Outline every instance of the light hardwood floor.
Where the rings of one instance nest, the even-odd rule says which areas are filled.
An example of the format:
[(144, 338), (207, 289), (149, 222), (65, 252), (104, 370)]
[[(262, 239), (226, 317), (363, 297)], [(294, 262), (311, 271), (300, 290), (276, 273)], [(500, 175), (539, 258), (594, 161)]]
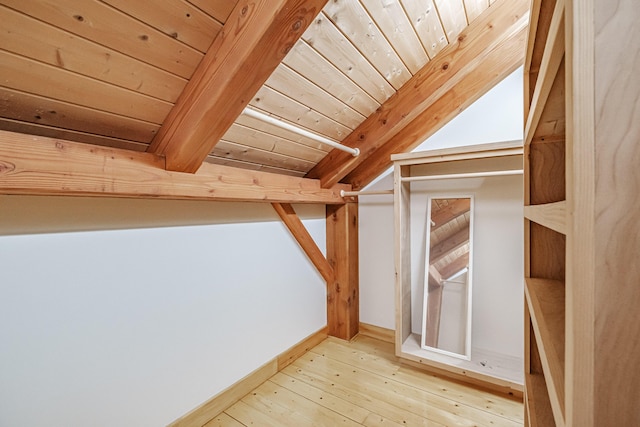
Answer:
[(225, 426), (452, 426), (523, 426), (523, 404), (516, 400), (435, 376), (399, 363), (394, 355), (392, 344), (361, 335), (350, 343), (332, 338), (327, 339), (208, 423), (206, 427)]

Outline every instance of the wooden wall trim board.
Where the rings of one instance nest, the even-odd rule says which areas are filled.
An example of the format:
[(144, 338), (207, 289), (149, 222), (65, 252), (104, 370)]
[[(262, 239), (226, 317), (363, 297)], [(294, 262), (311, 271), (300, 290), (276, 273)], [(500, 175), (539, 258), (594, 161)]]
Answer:
[(106, 148), (52, 138), (32, 136), (0, 130), (0, 194), (49, 195), (68, 195), (206, 200), (338, 204), (344, 203), (339, 190), (350, 191), (350, 186), (340, 184), (331, 189), (321, 189), (319, 180), (314, 180), (222, 166), (205, 163), (196, 174), (165, 171), (163, 158), (152, 154), (112, 148)]
[[(368, 159), (369, 155), (384, 145), (420, 114), (476, 68), (501, 42), (511, 39), (521, 31), (525, 30), (528, 19), (528, 2), (524, 0), (504, 0), (497, 3), (462, 32), (458, 39), (442, 50), (439, 55), (416, 74), (393, 96), (343, 140), (342, 144), (359, 148), (362, 154), (356, 158), (338, 150), (333, 150), (308, 173), (307, 177), (322, 179), (323, 186), (331, 186), (340, 181), (358, 166)], [(520, 51), (520, 64), (525, 54)]]
[(272, 206), (298, 243), (321, 275), (327, 283), (332, 283), (335, 279), (335, 273), (332, 267), (322, 252), (318, 247), (313, 239), (291, 205), (282, 203), (273, 203)]
[(209, 400), (173, 422), (168, 427), (201, 427), (238, 401), (253, 390), (300, 357), (327, 338), (328, 334), (328, 327), (325, 327), (307, 337), (292, 347), (266, 363)]
[(380, 340), (386, 342), (393, 344), (395, 343), (395, 330), (389, 329), (374, 325), (360, 322), (359, 327), (359, 334)]
[(296, 0), (263, 0), (252, 2), (241, 0), (232, 11), (222, 30), (215, 39), (159, 131), (148, 151), (153, 153), (166, 155), (167, 169), (195, 173), (217, 143), (268, 78), (323, 7), (328, 0), (315, 0), (303, 2)]
[(524, 393), (524, 386), (506, 380), (502, 380), (479, 373), (466, 370), (415, 356), (410, 354), (406, 354), (399, 358), (402, 363), (434, 374), (453, 379), (469, 384), (511, 396), (518, 399), (523, 399)]

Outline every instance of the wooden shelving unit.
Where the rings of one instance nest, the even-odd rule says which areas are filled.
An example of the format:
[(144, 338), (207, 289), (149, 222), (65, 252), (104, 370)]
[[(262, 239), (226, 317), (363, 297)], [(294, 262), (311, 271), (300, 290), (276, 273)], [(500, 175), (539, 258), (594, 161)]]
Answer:
[(525, 180), (525, 298), (527, 306), (525, 324), (528, 331), (525, 347), (525, 385), (527, 424), (537, 426), (565, 426), (565, 385), (566, 235), (567, 231), (566, 186), (566, 149), (564, 0), (534, 0), (532, 4), (531, 21), (525, 69), (525, 98), (527, 107), (525, 121)]
[(637, 196), (640, 186), (637, 170), (640, 153), (640, 115), (637, 106), (640, 101), (640, 63), (634, 60), (640, 51), (640, 9), (634, 1), (616, 2), (615, 8), (606, 0), (532, 0), (529, 35), (524, 72), (525, 118), (524, 172), (525, 194), (525, 426), (640, 426), (640, 370), (637, 366), (637, 355), (640, 350), (640, 324), (637, 320), (637, 308), (640, 304), (640, 264), (636, 260), (640, 246), (640, 226)]

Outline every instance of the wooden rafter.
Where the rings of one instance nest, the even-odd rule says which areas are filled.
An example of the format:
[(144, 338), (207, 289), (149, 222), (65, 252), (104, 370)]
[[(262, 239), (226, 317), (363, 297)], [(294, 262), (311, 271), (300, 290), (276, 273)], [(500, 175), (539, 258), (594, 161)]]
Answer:
[(470, 211), (471, 202), (469, 198), (461, 198), (457, 199), (449, 200), (449, 204), (431, 212), (431, 216), (432, 226), (431, 231), (433, 232), (452, 220), (461, 216)]
[(232, 11), (223, 28), (214, 41), (147, 151), (166, 156), (166, 169), (174, 171), (195, 173), (216, 144), (233, 123), (323, 7), (327, 0), (260, 0), (256, 1), (240, 0)]
[(432, 264), (436, 263), (445, 257), (450, 253), (469, 243), (469, 228), (465, 228), (441, 241), (437, 244), (430, 248), (429, 257), (429, 262)]
[(322, 252), (318, 247), (313, 239), (291, 205), (282, 203), (273, 203), (272, 205), (279, 216), (303, 250), (327, 283), (333, 283), (335, 276), (334, 270), (327, 260)]
[(349, 186), (339, 185), (332, 189), (321, 189), (320, 181), (209, 164), (204, 164), (196, 174), (165, 171), (163, 158), (153, 154), (113, 148), (105, 148), (57, 139), (0, 131), (0, 194), (66, 195), (208, 200), (221, 200), (302, 203), (343, 204), (340, 189), (349, 190)]
[(455, 259), (444, 267), (440, 269), (442, 276), (445, 280), (449, 278), (469, 265), (469, 252), (465, 252), (465, 253)]
[[(307, 177), (320, 179), (323, 186), (329, 187), (343, 179), (358, 166), (368, 161), (369, 157), (386, 144), (421, 114), (466, 77), (470, 75), (496, 50), (501, 50), (501, 46), (505, 45), (518, 52), (500, 52), (508, 57), (515, 55), (520, 65), (524, 59), (524, 33), (528, 19), (528, 2), (524, 0), (502, 0), (497, 2), (460, 34), (457, 40), (452, 43), (415, 75), (393, 96), (386, 101), (376, 112), (371, 115), (342, 142), (346, 145), (359, 148), (362, 154), (355, 158), (344, 152), (333, 150), (307, 174)], [(515, 46), (509, 42), (515, 39)]]

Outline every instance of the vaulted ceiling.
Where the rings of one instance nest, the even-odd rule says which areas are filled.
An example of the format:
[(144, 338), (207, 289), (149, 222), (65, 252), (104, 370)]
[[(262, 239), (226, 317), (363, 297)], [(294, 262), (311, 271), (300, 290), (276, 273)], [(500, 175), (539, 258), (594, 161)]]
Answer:
[[(390, 154), (411, 150), (523, 63), (528, 15), (528, 0), (225, 0), (167, 0), (160, 2), (113, 0), (0, 0), (0, 130), (0, 168), (0, 194), (69, 194), (340, 203), (339, 189), (363, 187), (390, 166)], [(357, 156), (326, 144), (327, 140), (360, 150)]]

